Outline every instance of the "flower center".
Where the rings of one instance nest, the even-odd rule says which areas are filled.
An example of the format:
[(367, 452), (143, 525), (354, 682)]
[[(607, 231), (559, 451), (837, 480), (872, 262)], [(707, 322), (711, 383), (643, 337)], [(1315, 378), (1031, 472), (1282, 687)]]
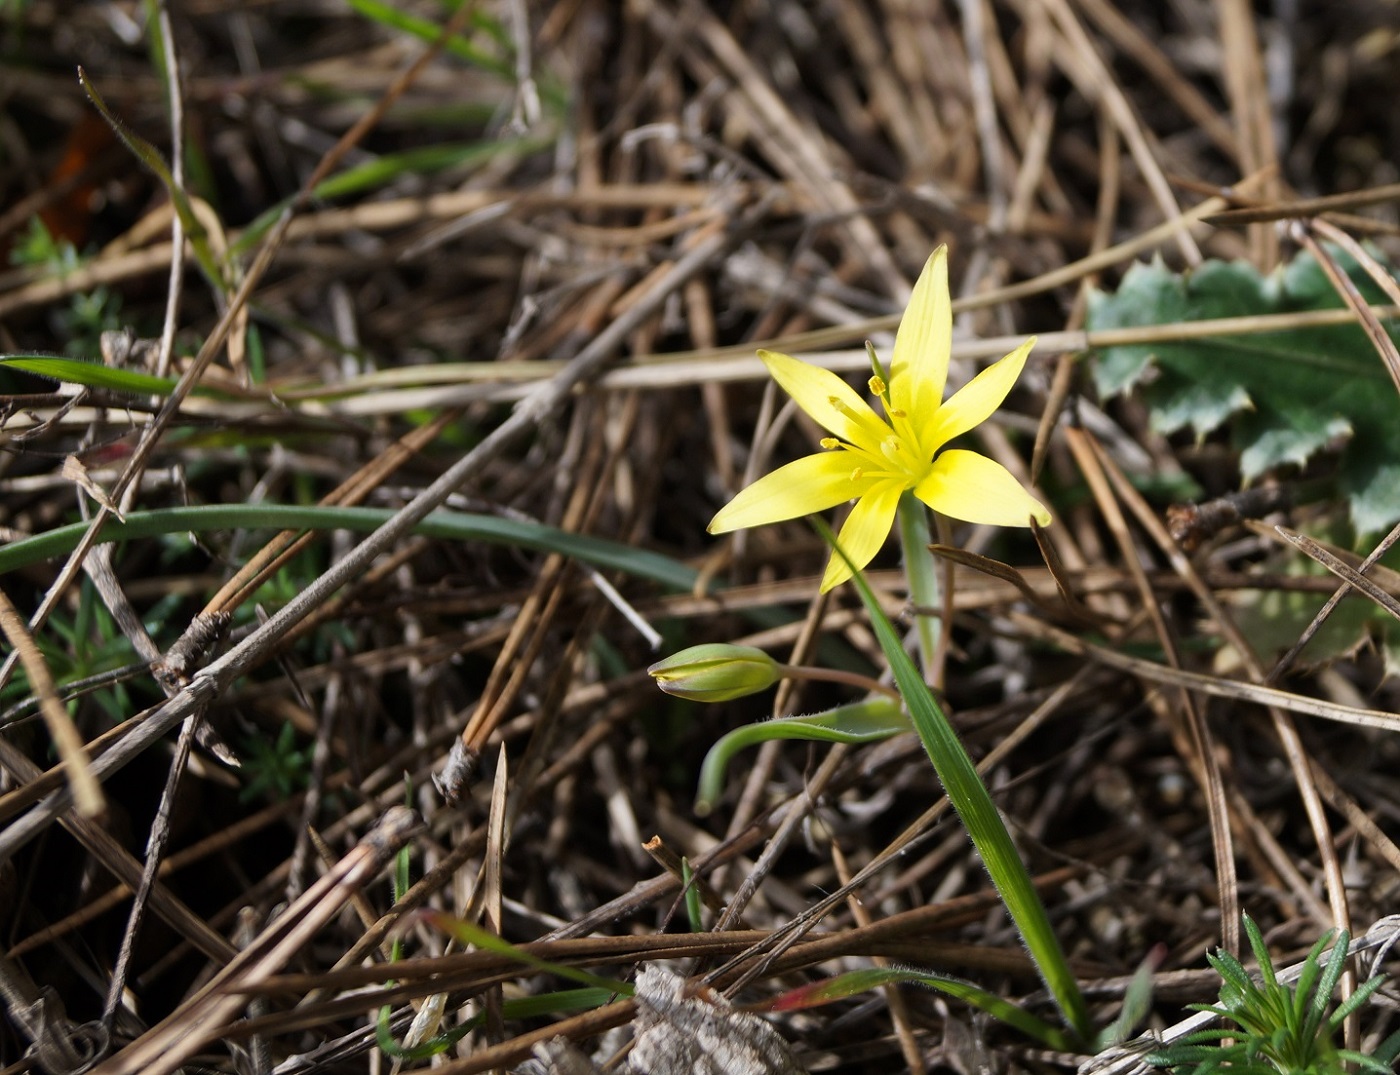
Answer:
[(892, 429), (889, 435), (880, 440), (874, 450), (831, 437), (822, 438), (820, 445), (827, 450), (843, 450), (857, 457), (858, 463), (851, 472), (851, 481), (874, 480), (898, 480), (904, 488), (913, 488), (926, 474), (929, 464), (911, 453), (911, 441), (907, 441)]
[[(842, 449), (858, 456), (859, 464), (851, 471), (851, 482), (898, 480), (904, 488), (913, 488), (926, 476), (932, 461), (923, 457), (917, 432), (907, 410), (893, 406), (887, 381), (879, 375), (870, 377), (868, 384), (871, 393), (880, 401), (886, 433), (877, 440), (861, 438), (859, 443), (850, 443), (834, 436), (822, 437), (820, 444), (826, 450)], [(861, 429), (860, 416), (852, 413), (851, 408), (836, 396), (830, 396), (827, 401), (835, 411), (850, 419)]]

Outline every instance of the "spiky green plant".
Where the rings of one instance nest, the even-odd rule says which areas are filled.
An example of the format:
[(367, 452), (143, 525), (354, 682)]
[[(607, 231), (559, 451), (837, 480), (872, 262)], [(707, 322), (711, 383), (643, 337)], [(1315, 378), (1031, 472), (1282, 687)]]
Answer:
[(1341, 1075), (1348, 1070), (1387, 1072), (1400, 1042), (1393, 1037), (1373, 1056), (1336, 1046), (1336, 1033), (1344, 1020), (1368, 1001), (1383, 982), (1383, 976), (1371, 977), (1328, 1015), (1332, 994), (1346, 963), (1350, 940), (1347, 931), (1327, 931), (1311, 949), (1294, 984), (1279, 981), (1258, 926), (1246, 914), (1243, 924), (1260, 968), (1260, 980), (1254, 980), (1237, 958), (1222, 949), (1207, 959), (1223, 980), (1218, 1005), (1191, 1005), (1195, 1010), (1213, 1013), (1229, 1025), (1198, 1031), (1147, 1057), (1149, 1063), (1199, 1075), (1223, 1071), (1238, 1075)]

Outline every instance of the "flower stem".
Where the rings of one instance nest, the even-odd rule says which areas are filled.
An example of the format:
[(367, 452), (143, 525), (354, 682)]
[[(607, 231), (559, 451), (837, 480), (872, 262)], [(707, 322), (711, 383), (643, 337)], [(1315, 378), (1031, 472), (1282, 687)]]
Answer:
[[(941, 606), (937, 564), (928, 547), (932, 543), (927, 508), (907, 490), (900, 498), (897, 516), (911, 603), (915, 609), (935, 610)], [(940, 619), (933, 615), (916, 611), (914, 617), (923, 671), (926, 679), (933, 673), (941, 629)]]
[(896, 700), (903, 700), (897, 690), (870, 677), (853, 672), (812, 666), (779, 664), (777, 668), (782, 675), (794, 679), (817, 680), (836, 682), (858, 687), (873, 693), (879, 693)]

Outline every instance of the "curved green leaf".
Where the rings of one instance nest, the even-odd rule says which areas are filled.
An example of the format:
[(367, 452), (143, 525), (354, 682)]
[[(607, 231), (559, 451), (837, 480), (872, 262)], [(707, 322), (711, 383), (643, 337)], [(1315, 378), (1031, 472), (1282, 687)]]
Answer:
[(887, 697), (878, 696), (811, 716), (794, 716), (743, 726), (721, 737), (708, 751), (702, 765), (694, 810), (702, 816), (709, 813), (722, 792), (724, 771), (735, 754), (759, 743), (777, 739), (792, 739), (849, 744), (876, 741), (910, 730), (909, 718), (897, 704)]

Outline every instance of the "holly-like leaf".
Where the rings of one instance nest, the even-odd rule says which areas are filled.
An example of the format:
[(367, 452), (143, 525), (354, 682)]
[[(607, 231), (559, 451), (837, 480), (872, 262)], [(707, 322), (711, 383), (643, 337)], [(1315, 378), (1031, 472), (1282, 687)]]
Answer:
[[(1379, 531), (1400, 520), (1400, 399), (1372, 345), (1357, 325), (1296, 328), (1288, 331), (1103, 348), (1094, 367), (1095, 384), (1103, 396), (1137, 390), (1149, 407), (1154, 428), (1165, 434), (1188, 428), (1200, 437), (1224, 426), (1239, 454), (1246, 483), (1278, 465), (1302, 465), (1323, 449), (1339, 445), (1340, 491), (1347, 496), (1353, 524), (1362, 535)], [(1315, 259), (1305, 253), (1267, 277), (1246, 263), (1210, 261), (1187, 273), (1173, 273), (1160, 262), (1132, 266), (1115, 294), (1097, 292), (1090, 298), (1088, 331), (1171, 324), (1219, 318), (1289, 313), (1340, 307), (1341, 301)], [(1333, 253), (1368, 302), (1385, 302), (1381, 292), (1353, 260)]]

